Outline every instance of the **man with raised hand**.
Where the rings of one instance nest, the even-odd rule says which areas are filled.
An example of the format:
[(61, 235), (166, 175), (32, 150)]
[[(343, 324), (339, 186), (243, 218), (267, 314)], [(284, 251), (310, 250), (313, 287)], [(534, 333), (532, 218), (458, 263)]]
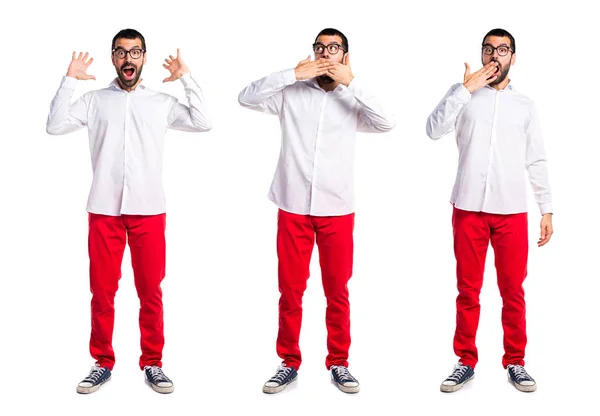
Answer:
[(347, 284), (352, 274), (353, 254), (354, 200), (354, 153), (356, 132), (388, 132), (395, 126), (394, 118), (368, 89), (360, 77), (355, 78), (351, 68), (347, 37), (339, 30), (328, 28), (319, 33), (313, 45), (314, 61), (308, 57), (293, 68), (274, 73), (250, 84), (239, 94), (239, 101), (242, 106), (279, 117), (282, 135), (279, 161), (268, 197), (278, 206), (277, 252), (279, 261), (278, 278), (280, 295), (279, 308), (279, 329), (276, 346), (277, 352), (282, 361), (275, 374), (263, 387), (264, 393), (278, 393), (295, 380), (302, 361), (299, 343), (302, 315), (302, 297), (306, 288), (311, 256), (315, 242), (318, 246), (323, 286), (327, 301), (326, 318), (328, 355), (325, 364), (338, 388), (345, 393), (358, 393), (360, 385), (348, 370), (348, 356), (350, 344), (350, 308)]
[(188, 107), (172, 96), (151, 90), (143, 85), (141, 75), (147, 57), (145, 40), (141, 33), (132, 29), (123, 29), (112, 40), (112, 61), (118, 77), (106, 88), (89, 92), (71, 103), (77, 80), (96, 79), (86, 72), (93, 60), (88, 54), (74, 53), (66, 75), (52, 102), (47, 123), (47, 132), (54, 135), (65, 134), (87, 127), (91, 152), (93, 179), (88, 201), (89, 229), (90, 286), (92, 291), (90, 352), (96, 362), (89, 374), (77, 387), (78, 393), (92, 393), (110, 379), (115, 360), (112, 344), (114, 321), (114, 300), (121, 274), (121, 263), (127, 241), (130, 248), (135, 284), (140, 302), (139, 320), (142, 352), (139, 363), (151, 388), (160, 393), (171, 393), (174, 388), (173, 383), (162, 371), (162, 353), (164, 344), (162, 292), (160, 285), (165, 275), (165, 237), (166, 211), (162, 180), (162, 162), (166, 128), (203, 133), (211, 128), (201, 89), (193, 78), (178, 49), (177, 56), (169, 56), (163, 66), (171, 73), (163, 82), (181, 80), (188, 100)]
[(440, 386), (441, 392), (455, 392), (473, 377), (478, 355), (475, 342), (480, 312), (479, 295), (482, 287), (486, 254), (490, 241), (494, 250), (498, 284), (503, 301), (502, 320), (505, 353), (501, 361), (509, 379), (518, 390), (527, 392), (536, 391), (536, 382), (524, 369), (524, 358), (527, 339), (525, 303), (523, 283), (527, 273), (528, 241), (525, 171), (527, 171), (541, 215), (539, 246), (547, 244), (553, 232), (551, 191), (548, 178), (543, 140), (534, 104), (530, 99), (515, 90), (508, 77), (509, 70), (516, 60), (516, 49), (514, 37), (504, 29), (494, 29), (484, 36), (481, 55), (483, 67), (472, 74), (467, 63), (463, 82), (453, 85), (428, 118), (426, 129), (429, 138), (438, 139), (454, 130), (459, 152), (458, 170), (452, 195), (454, 248), (457, 265), (457, 285), (459, 293), (456, 302), (457, 311), (454, 350), (459, 359), (452, 373)]

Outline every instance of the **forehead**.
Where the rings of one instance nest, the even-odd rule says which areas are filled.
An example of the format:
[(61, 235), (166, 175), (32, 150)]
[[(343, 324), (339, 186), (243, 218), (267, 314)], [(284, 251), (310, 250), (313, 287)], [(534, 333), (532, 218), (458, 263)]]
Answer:
[(130, 49), (134, 47), (142, 48), (142, 43), (140, 38), (132, 39), (120, 38), (116, 40), (114, 48), (118, 47), (126, 49)]
[(488, 44), (493, 46), (496, 47), (501, 45), (505, 45), (512, 46), (509, 38), (505, 36), (502, 37), (498, 36), (489, 36), (484, 40), (484, 44)]
[(342, 44), (342, 40), (340, 36), (336, 35), (331, 36), (329, 35), (322, 35), (317, 38), (317, 39), (315, 43), (321, 43), (325, 45), (328, 45), (332, 43)]

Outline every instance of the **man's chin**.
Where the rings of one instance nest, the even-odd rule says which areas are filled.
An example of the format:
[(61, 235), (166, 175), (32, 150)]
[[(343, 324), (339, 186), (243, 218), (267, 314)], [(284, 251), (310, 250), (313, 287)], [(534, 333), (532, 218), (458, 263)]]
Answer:
[(506, 78), (508, 74), (502, 74), (501, 76), (491, 83), (489, 84), (492, 85), (496, 85), (500, 84), (505, 81)]
[(133, 79), (128, 80), (121, 76), (119, 76), (119, 78), (122, 84), (127, 87), (133, 87), (138, 82), (139, 78), (140, 77), (137, 77)]
[(320, 77), (319, 75), (319, 80), (324, 83), (326, 84), (330, 84), (334, 82), (334, 80), (330, 77), (326, 75), (321, 75)]

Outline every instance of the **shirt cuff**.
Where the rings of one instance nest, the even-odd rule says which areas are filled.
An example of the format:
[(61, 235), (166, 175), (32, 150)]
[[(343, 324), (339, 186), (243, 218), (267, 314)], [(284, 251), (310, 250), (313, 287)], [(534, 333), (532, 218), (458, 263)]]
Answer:
[(356, 76), (354, 76), (352, 80), (347, 87), (350, 92), (354, 95), (356, 95), (357, 92), (361, 90), (362, 85), (359, 78), (358, 82)]
[(281, 76), (281, 80), (284, 85), (286, 86), (294, 84), (297, 81), (294, 68), (290, 68), (280, 72)]
[(553, 213), (552, 204), (550, 203), (544, 203), (539, 205), (541, 215), (550, 214), (548, 213), (552, 214)]
[(179, 78), (185, 89), (186, 88), (193, 87), (197, 87), (198, 85), (194, 79), (192, 77), (190, 72), (184, 74)]
[(471, 98), (471, 94), (467, 88), (462, 84), (458, 84), (457, 87), (454, 92), (454, 96), (457, 98), (459, 102), (463, 104), (468, 102)]
[(75, 89), (75, 88), (77, 84), (77, 79), (72, 77), (64, 76), (61, 84), (61, 88)]

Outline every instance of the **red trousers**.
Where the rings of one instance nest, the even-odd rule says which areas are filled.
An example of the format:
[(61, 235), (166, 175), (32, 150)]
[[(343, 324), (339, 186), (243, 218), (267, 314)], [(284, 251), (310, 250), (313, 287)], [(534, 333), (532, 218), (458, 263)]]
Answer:
[(299, 346), (299, 339), (302, 317), (302, 298), (307, 285), (311, 255), (314, 247), (315, 239), (318, 246), (323, 287), (327, 303), (326, 313), (327, 341), (328, 354), (326, 358), (326, 366), (339, 365), (348, 366), (348, 353), (351, 341), (350, 332), (350, 315), (349, 296), (347, 284), (352, 274), (353, 258), (353, 240), (354, 214), (341, 216), (321, 217), (294, 214), (279, 210), (278, 215), (277, 248), (279, 262), (278, 267), (278, 281), (280, 294), (279, 309), (279, 328), (276, 346), (277, 352), (286, 365), (299, 369), (301, 362), (301, 354)]
[(112, 345), (114, 321), (114, 298), (118, 288), (118, 283), (121, 276), (121, 264), (127, 240), (129, 242), (135, 284), (140, 302), (139, 323), (141, 334), (141, 346), (142, 354), (139, 361), (140, 368), (149, 365), (161, 366), (162, 352), (164, 346), (162, 293), (160, 285), (165, 275), (165, 259), (166, 255), (165, 236), (166, 214), (148, 216), (134, 215), (108, 216), (89, 213), (89, 224), (90, 287), (92, 292), (90, 353), (100, 366), (105, 366), (112, 370), (115, 362), (115, 356)]
[(474, 368), (478, 360), (478, 354), (475, 342), (480, 313), (479, 295), (482, 287), (486, 254), (490, 240), (494, 251), (498, 285), (503, 302), (502, 313), (502, 324), (504, 332), (504, 347), (505, 353), (502, 359), (502, 365), (506, 368), (508, 364), (517, 364), (524, 365), (524, 357), (527, 340), (526, 329), (526, 313), (523, 284), (527, 271), (528, 244), (527, 213), (504, 215), (465, 211), (454, 208), (452, 221), (454, 238), (454, 249), (457, 262), (457, 285), (459, 293), (456, 302), (457, 309), (456, 330), (454, 340), (454, 350), (461, 362)]

